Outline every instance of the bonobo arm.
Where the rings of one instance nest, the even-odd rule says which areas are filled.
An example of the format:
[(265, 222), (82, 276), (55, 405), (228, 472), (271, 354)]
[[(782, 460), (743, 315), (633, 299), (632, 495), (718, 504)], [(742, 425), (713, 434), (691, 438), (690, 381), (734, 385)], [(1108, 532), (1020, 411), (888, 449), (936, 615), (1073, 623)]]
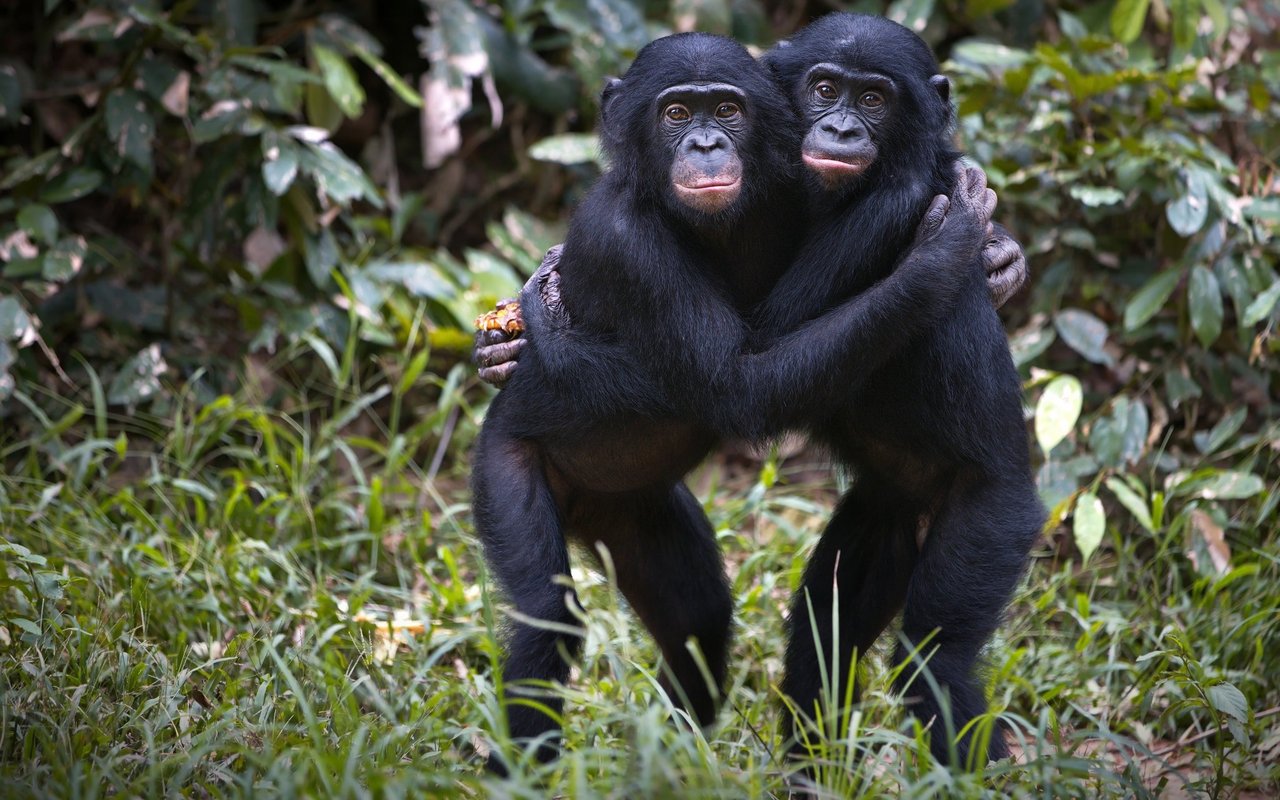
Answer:
[(753, 438), (771, 434), (830, 409), (864, 384), (875, 371), (901, 353), (910, 340), (932, 328), (952, 307), (962, 287), (970, 280), (979, 251), (983, 246), (995, 200), (980, 170), (962, 171), (952, 200), (940, 195), (932, 201), (910, 253), (889, 276), (830, 311), (773, 340), (766, 350), (737, 358), (731, 393), (710, 406), (714, 415), (711, 422), (722, 433)]
[[(981, 253), (981, 259), (992, 301), (996, 307), (1001, 307), (1024, 286), (1028, 278), (1028, 266), (1022, 247), (1002, 225), (995, 223), (991, 235)], [(501, 330), (477, 331), (472, 358), (479, 368), (479, 379), (500, 389), (504, 387), (518, 366), (519, 359), (529, 339), (527, 334), (512, 334)], [(540, 290), (537, 295), (530, 295), (525, 301), (540, 302), (547, 307), (557, 327), (567, 328), (572, 322), (559, 301), (559, 260), (563, 245), (556, 245), (548, 251), (538, 270), (529, 281), (538, 283)], [(732, 352), (725, 342), (713, 343), (727, 358)], [(504, 299), (496, 305), (500, 308), (513, 301)]]

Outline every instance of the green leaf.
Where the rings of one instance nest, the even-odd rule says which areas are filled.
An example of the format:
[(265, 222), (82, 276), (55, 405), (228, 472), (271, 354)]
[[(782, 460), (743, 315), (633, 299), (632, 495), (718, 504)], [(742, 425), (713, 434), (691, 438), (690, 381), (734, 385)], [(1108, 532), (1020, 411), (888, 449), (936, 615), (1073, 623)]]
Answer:
[(1085, 492), (1078, 498), (1075, 508), (1073, 523), (1073, 536), (1076, 546), (1080, 550), (1083, 561), (1087, 561), (1100, 544), (1105, 530), (1105, 511), (1099, 498), (1093, 492)]
[(1201, 15), (1201, 0), (1169, 0), (1168, 9), (1173, 23), (1174, 41), (1177, 46), (1184, 50), (1190, 48), (1194, 42), (1196, 34), (1196, 27)]
[(1280, 299), (1280, 280), (1276, 280), (1250, 303), (1243, 315), (1243, 323), (1246, 327), (1255, 325), (1268, 317)]
[(1126, 331), (1134, 331), (1144, 324), (1163, 308), (1182, 276), (1182, 272), (1171, 270), (1158, 274), (1147, 282), (1139, 291), (1135, 293), (1126, 306), (1124, 313), (1124, 327)]
[(1173, 494), (1198, 497), (1209, 500), (1236, 500), (1251, 498), (1265, 489), (1265, 484), (1259, 476), (1247, 472), (1211, 469), (1197, 471), (1188, 475), (1184, 473), (1176, 473), (1169, 478)]
[(118, 154), (149, 173), (152, 165), (152, 142), (156, 129), (154, 119), (148, 110), (145, 97), (139, 92), (129, 89), (118, 89), (107, 96), (104, 117), (108, 135), (115, 144)]
[(1248, 721), (1249, 712), (1248, 703), (1242, 692), (1231, 683), (1221, 683), (1205, 688), (1205, 692), (1210, 704), (1215, 710), (1243, 723)]
[(580, 134), (572, 133), (544, 138), (529, 148), (529, 156), (535, 160), (569, 165), (593, 162), (600, 163), (600, 154), (599, 137), (594, 134)]
[(1208, 269), (1202, 266), (1195, 266), (1191, 273), (1188, 292), (1189, 296), (1189, 308), (1192, 327), (1203, 347), (1207, 348), (1218, 338), (1222, 329), (1224, 313), (1222, 296), (1216, 276)]
[(1240, 430), (1247, 418), (1248, 408), (1241, 407), (1226, 415), (1208, 432), (1198, 431), (1193, 436), (1193, 441), (1197, 449), (1203, 454), (1209, 454), (1218, 450), (1233, 436)]
[(41, 274), (46, 280), (57, 283), (65, 282), (76, 276), (82, 268), (87, 250), (87, 242), (82, 236), (64, 238), (55, 244), (43, 257)]
[(292, 143), (280, 136), (271, 135), (263, 137), (263, 159), (262, 172), (264, 183), (270, 192), (277, 196), (283, 196), (294, 182), (299, 169), (298, 149)]
[(96, 190), (103, 183), (103, 175), (98, 170), (86, 167), (77, 167), (52, 179), (41, 188), (40, 199), (46, 203), (57, 204), (71, 201), (85, 196)]
[(58, 232), (58, 221), (52, 210), (48, 206), (38, 203), (31, 203), (22, 207), (17, 213), (17, 222), (20, 227), (33, 237), (43, 242), (47, 245), (51, 245), (57, 240)]
[(320, 190), (342, 206), (356, 199), (364, 199), (381, 209), (383, 200), (362, 169), (331, 143), (326, 141), (317, 143), (305, 142), (305, 149), (299, 152), (299, 167), (312, 176)]
[(1136, 40), (1140, 34), (1148, 11), (1150, 0), (1120, 0), (1112, 10), (1110, 21), (1112, 33), (1116, 39), (1123, 43), (1128, 44)]
[(108, 391), (108, 401), (113, 404), (132, 407), (157, 396), (161, 389), (160, 376), (168, 372), (168, 365), (162, 355), (158, 344), (153, 344), (136, 354), (124, 364), (114, 378)]
[(355, 73), (345, 59), (338, 52), (319, 44), (312, 44), (310, 50), (311, 54), (320, 70), (327, 90), (342, 112), (349, 118), (356, 118), (361, 114), (365, 100), (365, 94)]
[(412, 296), (434, 299), (448, 299), (456, 296), (457, 291), (436, 265), (426, 262), (378, 263), (365, 268), (364, 273), (371, 278), (380, 282), (401, 287)]
[(1096, 207), (1112, 205), (1123, 201), (1125, 194), (1118, 189), (1111, 187), (1102, 187), (1086, 185), (1074, 185), (1069, 188), (1069, 193), (1083, 204), (1090, 207)]
[(1037, 440), (1046, 455), (1070, 433), (1079, 417), (1083, 401), (1082, 388), (1079, 379), (1069, 375), (1060, 375), (1052, 380), (1045, 388), (1037, 403), (1035, 415), (1035, 432)]
[(1166, 207), (1166, 216), (1171, 226), (1180, 236), (1189, 237), (1200, 230), (1207, 218), (1208, 210), (1208, 197), (1204, 178), (1199, 171), (1184, 171), (1185, 193), (1169, 202)]
[(1139, 496), (1136, 492), (1117, 477), (1110, 477), (1105, 482), (1107, 487), (1111, 490), (1118, 500), (1135, 518), (1147, 531), (1155, 533), (1155, 529), (1150, 510), (1145, 500)]
[(1081, 355), (1091, 362), (1106, 365), (1114, 364), (1114, 359), (1104, 348), (1108, 333), (1106, 324), (1090, 313), (1077, 309), (1065, 309), (1055, 316), (1055, 325), (1064, 342)]
[(17, 341), (19, 348), (35, 340), (36, 333), (34, 324), (31, 318), (24, 309), (17, 298), (12, 296), (0, 296), (0, 341)]
[(999, 67), (1016, 67), (1021, 66), (1031, 60), (1031, 54), (1027, 51), (1008, 47), (1002, 44), (974, 39), (967, 39), (957, 44), (952, 50), (952, 57), (958, 61), (972, 63), (980, 66)]

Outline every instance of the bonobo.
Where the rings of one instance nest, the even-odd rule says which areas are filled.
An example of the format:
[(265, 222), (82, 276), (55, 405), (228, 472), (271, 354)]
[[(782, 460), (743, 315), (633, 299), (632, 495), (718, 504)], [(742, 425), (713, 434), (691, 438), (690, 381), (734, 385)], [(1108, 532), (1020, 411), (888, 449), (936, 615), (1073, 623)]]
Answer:
[[(901, 678), (911, 712), (932, 727), (931, 750), (943, 762), (980, 766), (1009, 754), (998, 727), (986, 747), (970, 722), (987, 707), (975, 670), (982, 648), (1000, 621), (1045, 517), (1031, 475), (1020, 385), (1003, 330), (988, 298), (981, 268), (973, 263), (960, 301), (867, 379), (863, 387), (805, 420), (806, 427), (856, 473), (854, 485), (841, 500), (806, 568), (802, 589), (792, 601), (784, 691), (805, 716), (813, 713), (821, 697), (819, 658), (842, 682), (900, 609), (903, 614), (900, 660), (915, 652), (941, 693), (912, 667)], [(952, 148), (949, 85), (929, 49), (913, 32), (881, 17), (832, 13), (767, 53), (764, 62), (801, 112), (806, 128), (801, 152), (809, 178), (809, 209), (820, 221), (758, 315), (762, 329), (778, 337), (888, 277), (932, 196), (947, 189), (959, 154)], [(840, 653), (831, 653), (833, 636), (838, 636)]]
[[(774, 281), (796, 244), (782, 232), (799, 229), (798, 177), (789, 168), (800, 143), (788, 101), (743, 47), (725, 38), (682, 33), (646, 45), (622, 79), (608, 83), (601, 101), (601, 136), (613, 167), (594, 186), (572, 218), (559, 269), (559, 299), (574, 325), (556, 326), (530, 286), (522, 297), (530, 343), (507, 389), (492, 402), (473, 452), (474, 518), (490, 569), (520, 616), (509, 638), (503, 676), (510, 734), (545, 759), (555, 755), (560, 703), (554, 696), (520, 702), (521, 683), (565, 680), (581, 641), (572, 632), (576, 596), (555, 580), (569, 572), (566, 539), (608, 547), (622, 593), (655, 637), (668, 667), (671, 694), (701, 724), (712, 722), (726, 667), (732, 602), (711, 527), (681, 479), (723, 435), (754, 436), (786, 415), (817, 415), (946, 314), (981, 246), (994, 200), (980, 176), (959, 171), (952, 199), (935, 197), (900, 268), (874, 288), (789, 331), (758, 352), (745, 352), (749, 332), (742, 315)], [(686, 646), (697, 640), (710, 681)]]

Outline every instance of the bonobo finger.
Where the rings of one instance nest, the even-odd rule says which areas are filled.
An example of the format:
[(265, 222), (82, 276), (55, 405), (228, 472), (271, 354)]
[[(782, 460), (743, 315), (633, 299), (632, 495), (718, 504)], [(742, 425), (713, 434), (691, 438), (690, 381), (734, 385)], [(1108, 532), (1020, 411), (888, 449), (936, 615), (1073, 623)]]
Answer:
[(1028, 268), (1024, 253), (1018, 243), (1001, 228), (997, 228), (995, 237), (988, 241), (982, 252), (984, 270), (987, 274), (988, 286), (993, 302), (997, 307), (1001, 306), (1014, 296), (1026, 281), (1028, 274)]
[(987, 188), (982, 196), (981, 211), (982, 219), (989, 224), (994, 214), (998, 201), (997, 196), (994, 190)]
[(514, 361), (510, 361), (499, 365), (491, 367), (483, 367), (478, 370), (478, 377), (484, 382), (499, 389), (503, 389), (518, 366), (518, 362)]
[(527, 346), (528, 339), (522, 337), (477, 348), (474, 354), (476, 364), (481, 367), (492, 367), (517, 360), (521, 351)]
[(967, 170), (969, 185), (969, 198), (973, 203), (976, 208), (981, 209), (984, 199), (984, 194), (987, 189), (985, 172), (979, 168), (973, 167), (969, 167)]
[(945, 195), (937, 195), (932, 200), (917, 230), (917, 242), (926, 239), (937, 233), (943, 225), (950, 207), (950, 199)]

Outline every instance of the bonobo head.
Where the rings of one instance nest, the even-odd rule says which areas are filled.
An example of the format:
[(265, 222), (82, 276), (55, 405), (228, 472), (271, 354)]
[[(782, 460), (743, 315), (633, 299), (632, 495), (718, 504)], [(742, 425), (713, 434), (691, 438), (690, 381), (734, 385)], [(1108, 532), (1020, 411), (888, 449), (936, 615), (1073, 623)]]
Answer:
[(951, 117), (949, 86), (928, 46), (911, 30), (881, 17), (842, 13), (826, 15), (771, 50), (763, 60), (798, 109), (807, 129), (802, 146), (803, 163), (825, 190), (836, 191), (865, 184), (860, 179), (872, 172), (898, 176), (900, 166), (917, 172), (931, 168), (939, 153), (951, 149), (948, 139)]
[(615, 170), (641, 195), (661, 203), (694, 225), (736, 214), (765, 197), (774, 183), (788, 179), (787, 159), (796, 145), (796, 131), (789, 103), (764, 70), (743, 47), (728, 38), (691, 32), (661, 38), (645, 46), (622, 78), (609, 80), (601, 100), (601, 127), (604, 145)]

